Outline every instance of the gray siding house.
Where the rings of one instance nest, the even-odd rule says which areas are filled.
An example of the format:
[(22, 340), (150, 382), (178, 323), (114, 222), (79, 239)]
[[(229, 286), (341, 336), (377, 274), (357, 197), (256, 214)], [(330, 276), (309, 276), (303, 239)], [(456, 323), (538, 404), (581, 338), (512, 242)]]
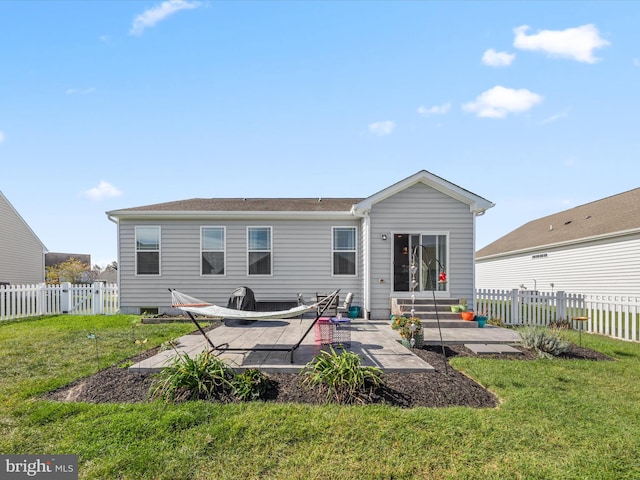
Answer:
[(44, 282), (45, 276), (45, 258), (46, 248), (36, 235), (3, 194), (0, 191), (0, 284), (35, 284)]
[[(146, 311), (170, 312), (170, 287), (204, 300), (224, 306), (235, 287), (246, 286), (253, 290), (258, 301), (294, 301), (300, 292), (307, 302), (336, 289), (354, 293), (353, 304), (362, 307), (365, 318), (388, 318), (393, 298), (422, 297), (431, 298), (433, 289), (439, 298), (473, 298), (474, 280), (475, 218), (494, 205), (488, 200), (423, 170), (367, 198), (230, 198), (194, 199), (109, 211), (107, 216), (117, 224), (120, 306), (122, 313), (139, 313)], [(441, 284), (434, 280), (441, 270), (446, 270), (448, 282)], [(412, 276), (410, 265), (414, 254), (421, 267)]]
[(572, 293), (600, 295), (640, 296), (640, 188), (632, 190), (531, 221), (476, 252), (476, 284), (478, 288), (495, 289), (514, 289), (523, 288), (546, 292), (559, 290)]

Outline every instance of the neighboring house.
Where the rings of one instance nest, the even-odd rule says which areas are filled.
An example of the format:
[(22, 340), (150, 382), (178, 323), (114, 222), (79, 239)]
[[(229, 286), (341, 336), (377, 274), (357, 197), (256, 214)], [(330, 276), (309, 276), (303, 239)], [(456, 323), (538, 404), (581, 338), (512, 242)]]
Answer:
[(448, 274), (448, 283), (426, 282), (427, 277), (436, 279), (440, 269), (436, 261), (422, 263), (416, 274), (415, 297), (431, 298), (434, 284), (438, 298), (473, 298), (475, 217), (494, 205), (487, 200), (424, 170), (366, 198), (234, 198), (194, 199), (109, 211), (107, 216), (118, 225), (118, 265), (121, 312), (140, 313), (144, 311), (170, 311), (169, 289), (173, 288), (206, 301), (225, 305), (232, 291), (239, 286), (247, 286), (253, 290), (258, 301), (294, 300), (300, 292), (308, 303), (315, 299), (316, 293), (325, 294), (341, 288), (341, 299), (349, 292), (354, 292), (353, 304), (362, 307), (366, 318), (389, 318), (392, 297), (409, 298), (411, 294), (411, 255), (436, 257)]
[(0, 284), (33, 284), (45, 282), (45, 254), (47, 250), (44, 245), (4, 195), (0, 191)]
[(599, 200), (529, 222), (478, 251), (476, 255), (476, 284), (478, 288), (499, 289), (516, 289), (523, 288), (541, 291), (563, 291), (572, 293), (635, 296), (640, 296), (640, 187), (633, 190)]
[(45, 267), (54, 266), (68, 261), (72, 259), (79, 261), (91, 267), (91, 254), (76, 254), (53, 252), (47, 252), (45, 256)]

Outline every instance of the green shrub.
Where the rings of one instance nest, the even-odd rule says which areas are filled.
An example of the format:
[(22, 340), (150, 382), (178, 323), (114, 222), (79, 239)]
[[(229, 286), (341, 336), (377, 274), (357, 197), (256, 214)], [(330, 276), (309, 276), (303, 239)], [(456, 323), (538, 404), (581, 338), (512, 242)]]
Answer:
[(232, 382), (234, 395), (239, 399), (245, 401), (264, 400), (269, 386), (269, 380), (259, 369), (249, 369), (241, 373), (236, 375)]
[(486, 324), (489, 325), (493, 326), (502, 327), (504, 328), (506, 326), (504, 322), (501, 318), (492, 316), (487, 320)]
[(202, 352), (192, 359), (187, 354), (177, 355), (171, 364), (155, 375), (150, 390), (150, 398), (161, 398), (167, 401), (175, 401), (205, 399), (225, 399), (231, 394), (234, 375), (233, 370), (221, 360), (208, 352)]
[(310, 388), (316, 388), (320, 390), (326, 389), (327, 399), (332, 399), (339, 403), (351, 403), (358, 402), (363, 403), (363, 396), (367, 390), (367, 386), (371, 390), (382, 384), (382, 371), (376, 367), (362, 366), (360, 355), (344, 350), (339, 354), (330, 346), (330, 352), (323, 351), (304, 367), (302, 374), (304, 375), (303, 384)]
[(525, 327), (519, 331), (523, 346), (529, 348), (536, 350), (541, 357), (550, 358), (558, 356), (570, 350), (570, 343), (561, 336), (557, 331), (553, 331), (545, 327)]
[(559, 319), (555, 320), (551, 320), (549, 323), (549, 327), (553, 330), (570, 330), (571, 328), (571, 323), (569, 320), (565, 319)]

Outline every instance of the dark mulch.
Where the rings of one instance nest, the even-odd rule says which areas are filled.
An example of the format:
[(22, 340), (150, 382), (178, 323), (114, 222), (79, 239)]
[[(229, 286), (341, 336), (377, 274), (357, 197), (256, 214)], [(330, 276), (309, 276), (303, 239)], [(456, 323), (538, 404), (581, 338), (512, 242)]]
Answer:
[[(498, 400), (492, 393), (462, 373), (457, 371), (450, 366), (443, 355), (441, 347), (426, 347), (422, 349), (414, 349), (415, 353), (434, 367), (436, 372), (428, 373), (385, 373), (383, 379), (385, 385), (363, 396), (362, 401), (368, 404), (386, 404), (405, 408), (416, 407), (437, 407), (464, 406), (480, 408), (491, 408), (497, 406)], [(93, 403), (133, 403), (147, 401), (149, 388), (152, 382), (152, 376), (133, 374), (121, 366), (112, 366), (93, 375), (70, 384), (47, 395), (48, 399), (60, 401), (79, 401)], [(295, 374), (269, 373), (270, 387), (266, 398), (267, 402), (320, 404), (326, 402), (325, 395), (303, 387), (300, 383), (301, 376)], [(611, 360), (611, 358), (598, 352), (573, 345), (570, 351), (559, 359), (579, 359), (596, 361)], [(537, 354), (530, 350), (519, 348), (523, 353), (519, 355), (482, 355), (483, 358), (495, 358), (514, 361), (526, 361), (538, 359)], [(446, 359), (456, 356), (477, 356), (463, 346), (447, 346), (445, 350)], [(150, 350), (132, 360), (136, 361), (154, 354), (156, 350)]]

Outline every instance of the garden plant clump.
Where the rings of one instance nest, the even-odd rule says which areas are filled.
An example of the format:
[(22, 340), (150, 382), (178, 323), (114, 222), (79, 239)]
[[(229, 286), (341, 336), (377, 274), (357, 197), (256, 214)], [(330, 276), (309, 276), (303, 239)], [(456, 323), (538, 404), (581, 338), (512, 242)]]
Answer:
[(160, 398), (166, 401), (205, 400), (232, 401), (236, 398), (243, 401), (263, 400), (269, 388), (268, 378), (259, 369), (249, 369), (242, 373), (237, 373), (223, 361), (209, 352), (205, 351), (192, 358), (185, 354), (176, 356), (173, 362), (159, 373), (154, 375), (149, 392), (150, 398)]
[(566, 353), (570, 350), (570, 342), (563, 338), (558, 331), (552, 330), (546, 327), (525, 327), (519, 331), (521, 337), (523, 346), (535, 350), (541, 357), (550, 358), (554, 358)]
[(364, 396), (369, 389), (369, 393), (382, 383), (382, 371), (376, 367), (364, 367), (360, 357), (356, 354), (343, 349), (342, 353), (338, 353), (330, 346), (330, 352), (323, 351), (308, 364), (303, 371), (304, 378), (303, 383), (311, 388), (318, 388), (326, 391), (327, 398), (331, 398), (338, 403), (364, 403)]

